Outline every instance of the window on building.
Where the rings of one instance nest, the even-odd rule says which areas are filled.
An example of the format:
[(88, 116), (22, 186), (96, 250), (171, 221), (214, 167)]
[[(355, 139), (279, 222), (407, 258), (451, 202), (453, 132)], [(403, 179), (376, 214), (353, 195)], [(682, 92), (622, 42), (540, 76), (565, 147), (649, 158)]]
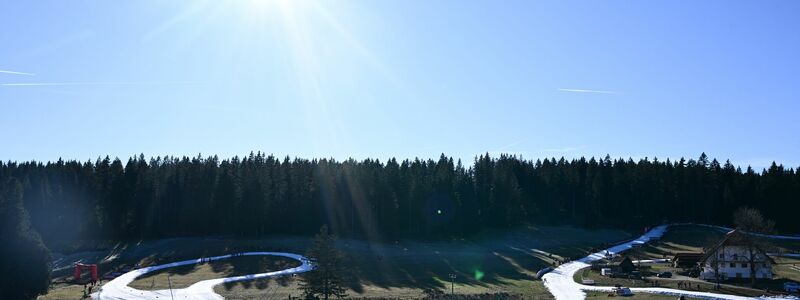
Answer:
[(733, 259), (736, 260), (738, 259), (738, 254), (733, 254)]
[(730, 267), (734, 268), (735, 267), (735, 263), (731, 262), (730, 265)]
[(741, 266), (743, 268), (747, 268), (748, 267), (748, 263), (742, 263)]
[(724, 259), (724, 254), (722, 253), (720, 253), (719, 256), (720, 259)]

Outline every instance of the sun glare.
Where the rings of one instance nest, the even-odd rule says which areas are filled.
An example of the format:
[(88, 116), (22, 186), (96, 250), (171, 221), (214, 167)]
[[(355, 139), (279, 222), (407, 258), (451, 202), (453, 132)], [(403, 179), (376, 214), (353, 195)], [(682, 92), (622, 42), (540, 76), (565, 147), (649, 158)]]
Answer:
[(300, 1), (292, 0), (248, 0), (244, 8), (248, 10), (248, 12), (256, 14), (262, 13), (262, 14), (266, 12), (269, 13), (276, 11), (281, 13), (285, 13), (291, 10), (293, 6), (297, 5)]

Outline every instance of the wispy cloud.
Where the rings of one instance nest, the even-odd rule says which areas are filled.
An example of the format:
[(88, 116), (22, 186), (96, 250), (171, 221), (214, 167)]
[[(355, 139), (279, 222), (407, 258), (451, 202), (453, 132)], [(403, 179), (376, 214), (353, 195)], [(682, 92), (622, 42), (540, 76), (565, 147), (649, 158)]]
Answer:
[(88, 86), (111, 85), (159, 85), (182, 84), (192, 84), (192, 82), (35, 82), (31, 83), (4, 83), (0, 84), (0, 86), (13, 87), (40, 86)]
[(518, 140), (499, 148), (492, 150), (486, 151), (490, 156), (497, 157), (503, 154), (512, 155), (516, 155), (517, 157), (521, 157), (527, 153), (526, 151), (521, 151), (511, 150), (511, 149), (527, 141), (527, 137), (522, 139)]
[(556, 90), (564, 92), (586, 93), (609, 94), (617, 94), (619, 93), (615, 91), (599, 90), (581, 89), (563, 88), (559, 88)]
[(572, 152), (580, 150), (586, 148), (586, 146), (572, 146), (570, 147), (556, 148), (542, 149), (541, 152), (554, 153), (561, 153)]
[(35, 76), (35, 74), (31, 73), (21, 72), (6, 70), (0, 70), (0, 73), (5, 74), (20, 75), (31, 76)]
[(523, 138), (525, 139), (518, 140), (512, 143), (506, 145), (494, 151), (500, 152), (498, 151), (503, 151), (518, 145), (526, 141), (527, 139), (528, 138)]

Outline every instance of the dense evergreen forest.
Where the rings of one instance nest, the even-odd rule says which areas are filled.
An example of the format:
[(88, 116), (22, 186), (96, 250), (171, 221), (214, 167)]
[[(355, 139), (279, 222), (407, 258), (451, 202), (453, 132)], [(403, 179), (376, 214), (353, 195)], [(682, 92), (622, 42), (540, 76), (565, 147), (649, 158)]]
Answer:
[(437, 160), (379, 160), (281, 159), (258, 152), (242, 158), (220, 159), (216, 157), (158, 157), (147, 159), (142, 155), (123, 161), (106, 157), (93, 162), (65, 161), (47, 162), (0, 162), (0, 182), (18, 181), (22, 188), (22, 202), (30, 217), (30, 222), (46, 243), (83, 238), (98, 239), (131, 239), (182, 236), (221, 235), (257, 236), (271, 234), (314, 235), (323, 224), (340, 236), (371, 239), (422, 238), (429, 239), (467, 235), (489, 228), (503, 228), (527, 224), (569, 224), (579, 226), (636, 229), (657, 223), (687, 221), (730, 225), (732, 212), (743, 205), (756, 208), (775, 221), (780, 231), (796, 231), (800, 226), (800, 172), (775, 164), (762, 172), (740, 169), (727, 162), (722, 164), (703, 155), (696, 159), (669, 161), (654, 159), (630, 160), (605, 158), (524, 160), (507, 154), (491, 159), (488, 154), (477, 157), (470, 167), (443, 155)]
[(37, 295), (45, 293), (48, 289), (52, 267), (50, 251), (44, 244), (36, 231), (31, 229), (27, 213), (22, 204), (22, 186), (19, 181), (11, 179), (5, 182), (0, 182), (0, 274), (3, 274), (3, 280), (0, 280), (0, 296), (4, 299), (35, 299)]

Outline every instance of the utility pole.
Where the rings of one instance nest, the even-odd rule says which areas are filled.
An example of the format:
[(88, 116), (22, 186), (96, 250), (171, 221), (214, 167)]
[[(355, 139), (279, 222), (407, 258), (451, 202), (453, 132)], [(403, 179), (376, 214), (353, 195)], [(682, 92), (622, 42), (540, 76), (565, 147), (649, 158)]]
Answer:
[(174, 300), (174, 297), (171, 284), (171, 279), (169, 274), (168, 277), (168, 282), (170, 291), (171, 299)]
[(449, 276), (451, 283), (451, 294), (454, 295), (454, 281), (456, 277), (456, 274), (452, 273), (450, 273)]

